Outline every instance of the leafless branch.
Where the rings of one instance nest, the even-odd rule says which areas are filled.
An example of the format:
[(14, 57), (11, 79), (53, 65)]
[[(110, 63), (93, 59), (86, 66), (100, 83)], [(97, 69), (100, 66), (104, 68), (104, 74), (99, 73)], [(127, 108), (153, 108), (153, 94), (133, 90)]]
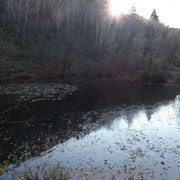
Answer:
[(8, 112), (14, 109), (18, 108), (18, 107), (22, 101), (21, 98), (16, 105), (6, 110), (1, 112), (0, 115), (0, 116), (3, 115)]

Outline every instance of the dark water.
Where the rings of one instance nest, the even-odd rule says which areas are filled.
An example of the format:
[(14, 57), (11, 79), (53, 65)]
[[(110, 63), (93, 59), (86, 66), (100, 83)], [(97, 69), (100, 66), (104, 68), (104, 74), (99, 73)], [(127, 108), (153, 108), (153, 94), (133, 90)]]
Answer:
[[(161, 178), (168, 179), (170, 176), (172, 180), (180, 178), (180, 103), (179, 99), (180, 91), (180, 87), (176, 86), (148, 85), (122, 84), (102, 82), (82, 89), (67, 97), (60, 101), (43, 101), (31, 103), (23, 103), (16, 109), (1, 117), (7, 120), (10, 123), (4, 123), (0, 125), (0, 162), (6, 159), (9, 153), (18, 153), (20, 145), (25, 144), (30, 147), (39, 146), (41, 151), (49, 149), (40, 156), (26, 162), (31, 166), (37, 166), (45, 162), (54, 165), (58, 163), (69, 169), (76, 170), (82, 170), (81, 174), (92, 172), (91, 177), (102, 176), (119, 177), (120, 173), (123, 177), (133, 175), (139, 177), (143, 176), (153, 179)], [(0, 97), (1, 107), (2, 111), (12, 106), (14, 97), (9, 95)]]

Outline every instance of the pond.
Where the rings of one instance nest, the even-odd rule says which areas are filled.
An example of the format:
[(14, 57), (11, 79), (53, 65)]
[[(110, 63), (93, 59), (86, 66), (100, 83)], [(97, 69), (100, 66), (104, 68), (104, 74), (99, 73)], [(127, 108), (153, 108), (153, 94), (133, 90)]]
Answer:
[[(58, 164), (74, 172), (71, 178), (77, 179), (77, 174), (79, 179), (96, 179), (100, 178), (119, 179), (128, 178), (133, 179), (176, 179), (180, 178), (180, 98), (180, 87), (176, 86), (150, 85), (124, 84), (100, 82), (90, 86), (85, 87), (60, 100), (50, 100), (28, 101), (24, 102), (17, 108), (1, 116), (6, 119), (0, 126), (0, 137), (2, 141), (0, 143), (0, 161), (4, 161), (10, 153), (18, 153), (20, 145), (27, 145), (30, 147), (38, 147), (40, 152), (42, 151), (41, 156), (35, 156), (27, 160), (26, 164), (31, 167), (35, 167), (40, 166), (44, 163), (54, 167)], [(2, 111), (14, 103), (15, 96), (11, 94), (0, 96), (2, 102), (7, 102), (1, 104)]]

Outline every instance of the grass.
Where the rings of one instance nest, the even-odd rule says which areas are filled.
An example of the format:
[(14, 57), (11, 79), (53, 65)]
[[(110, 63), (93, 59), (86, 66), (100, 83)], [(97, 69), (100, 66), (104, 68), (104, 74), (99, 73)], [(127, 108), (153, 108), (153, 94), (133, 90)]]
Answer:
[[(67, 180), (70, 172), (66, 170), (58, 165), (53, 167), (46, 164), (42, 164), (40, 167), (34, 168), (34, 169), (28, 166), (24, 161), (32, 157), (32, 153), (30, 147), (27, 145), (21, 145), (19, 149), (20, 153), (16, 155), (11, 153), (10, 155), (9, 153), (7, 160), (4, 160), (2, 164), (0, 164), (0, 176), (4, 174), (8, 174), (10, 175), (10, 179), (15, 180)], [(33, 149), (33, 154), (39, 156), (40, 154), (40, 147), (38, 146), (34, 146)], [(17, 170), (18, 169), (13, 167), (18, 167), (19, 167), (20, 164), (25, 165), (23, 166), (21, 171)], [(8, 165), (12, 165), (14, 166), (12, 167)]]
[(24, 170), (22, 171), (12, 170), (12, 175), (11, 173), (12, 179), (23, 180), (68, 180), (68, 177), (69, 173), (63, 168), (58, 165), (52, 168), (53, 167), (48, 167), (45, 163), (42, 167), (38, 167), (35, 169), (33, 169), (29, 167), (24, 163)]

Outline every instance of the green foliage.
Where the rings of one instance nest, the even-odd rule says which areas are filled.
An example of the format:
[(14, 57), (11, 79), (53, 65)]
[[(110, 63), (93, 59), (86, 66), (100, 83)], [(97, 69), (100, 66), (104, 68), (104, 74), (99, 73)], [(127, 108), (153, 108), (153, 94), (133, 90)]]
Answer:
[(0, 176), (3, 175), (4, 171), (2, 167), (0, 167)]
[[(45, 164), (41, 167), (42, 168), (38, 167), (35, 169), (33, 169), (28, 166), (24, 163), (23, 162), (29, 158), (29, 157), (36, 156), (40, 156), (40, 150), (41, 152), (40, 146), (36, 145), (35, 145), (31, 147), (25, 144), (23, 144), (19, 147), (19, 151), (17, 155), (10, 153), (8, 156), (6, 161), (5, 159), (1, 165), (0, 163), (0, 177), (5, 172), (11, 171), (18, 179), (27, 180), (67, 180), (68, 178), (68, 174), (63, 168), (58, 165), (54, 167), (49, 167)], [(16, 167), (20, 165), (20, 163), (22, 163), (24, 164), (24, 170), (23, 172), (19, 172), (14, 169), (15, 168), (10, 168), (10, 170), (8, 166), (11, 164), (14, 164), (15, 166)], [(52, 144), (50, 144), (50, 139), (47, 140), (46, 148), (48, 148), (52, 147)]]
[(14, 154), (10, 153), (7, 158), (7, 160), (4, 160), (2, 165), (0, 165), (0, 174), (3, 174), (3, 170), (11, 164), (15, 164), (18, 165), (22, 162), (23, 162), (33, 155), (38, 156), (40, 155), (40, 147), (38, 146), (33, 146), (31, 149), (28, 145), (24, 145), (24, 144), (19, 147), (19, 152), (16, 154)]
[(24, 170), (23, 172), (19, 172), (15, 170), (14, 169), (13, 173), (18, 179), (23, 180), (68, 180), (68, 173), (62, 168), (58, 165), (53, 168), (48, 168), (45, 166), (40, 168), (40, 167), (35, 168), (37, 169), (33, 169), (29, 167), (24, 163)]

